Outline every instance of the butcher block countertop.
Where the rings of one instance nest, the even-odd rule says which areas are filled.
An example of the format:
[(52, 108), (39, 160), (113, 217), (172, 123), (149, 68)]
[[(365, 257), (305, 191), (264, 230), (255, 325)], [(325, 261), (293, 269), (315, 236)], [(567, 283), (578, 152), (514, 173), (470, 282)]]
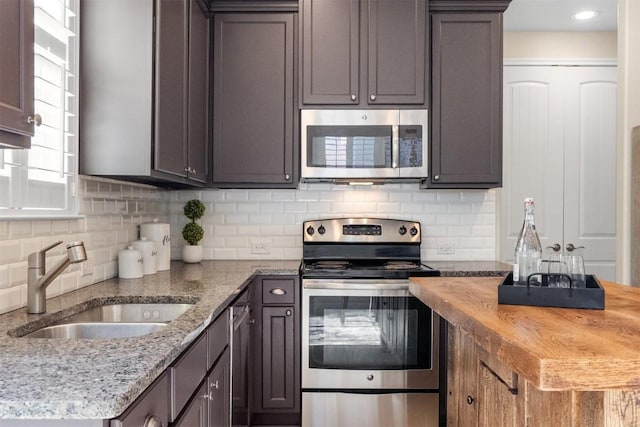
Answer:
[(431, 278), (412, 278), (410, 288), (412, 293), (451, 324), (468, 332), (480, 347), (494, 356), (541, 390), (547, 391), (558, 390), (640, 390), (640, 289), (604, 281), (600, 281), (605, 291), (605, 310), (596, 310), (519, 306), (498, 304), (497, 288), (502, 279), (494, 277), (435, 277)]

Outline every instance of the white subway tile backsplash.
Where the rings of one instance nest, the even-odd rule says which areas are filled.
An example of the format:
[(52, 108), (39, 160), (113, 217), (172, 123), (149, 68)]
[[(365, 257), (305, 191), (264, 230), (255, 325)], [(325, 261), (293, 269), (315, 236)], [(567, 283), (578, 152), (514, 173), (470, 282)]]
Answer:
[(32, 235), (32, 221), (13, 221), (9, 223), (9, 238), (14, 239), (16, 238), (29, 237)]
[(4, 289), (8, 287), (9, 287), (9, 277), (8, 266), (6, 265), (0, 265), (0, 289)]
[(37, 251), (55, 241), (64, 241), (62, 245), (47, 252), (47, 268), (51, 268), (65, 254), (65, 246), (69, 241), (83, 240), (89, 259), (81, 264), (69, 266), (47, 289), (48, 298), (63, 293), (116, 276), (117, 254), (126, 244), (137, 237), (137, 224), (151, 220), (154, 216), (167, 217), (169, 210), (169, 193), (148, 185), (130, 184), (100, 178), (78, 177), (79, 212), (86, 218), (72, 220), (0, 221), (0, 288), (4, 288), (0, 300), (0, 314), (26, 305), (27, 258), (29, 254)]
[[(206, 232), (203, 241), (205, 259), (299, 259), (302, 255), (302, 224), (304, 220), (354, 216), (370, 216), (421, 221), (423, 229), (422, 256), (427, 260), (491, 260), (495, 259), (496, 219), (496, 191), (460, 190), (420, 190), (417, 184), (404, 183), (366, 188), (355, 188), (324, 183), (301, 183), (298, 189), (284, 190), (193, 190), (165, 191), (147, 185), (131, 184), (101, 178), (79, 177), (80, 212), (87, 217), (77, 220), (0, 222), (0, 288), (9, 298), (0, 298), (0, 312), (26, 305), (26, 256), (54, 240), (84, 240), (89, 257), (87, 261), (64, 272), (51, 292), (64, 293), (117, 275), (117, 253), (138, 236), (138, 225), (156, 218), (171, 224), (172, 240), (172, 258), (180, 260), (183, 243), (181, 231), (187, 220), (181, 211), (185, 202), (192, 199), (202, 199), (207, 210), (201, 222)], [(270, 254), (254, 254), (250, 248), (253, 236), (270, 242)], [(441, 238), (455, 242), (456, 254), (438, 254), (435, 242)], [(51, 252), (52, 260), (61, 258), (63, 248)]]
[(24, 305), (23, 303), (22, 290), (23, 286), (25, 289), (25, 296), (26, 294), (26, 283), (25, 285), (17, 286), (4, 289), (0, 289), (0, 314), (14, 310), (26, 305), (26, 300)]

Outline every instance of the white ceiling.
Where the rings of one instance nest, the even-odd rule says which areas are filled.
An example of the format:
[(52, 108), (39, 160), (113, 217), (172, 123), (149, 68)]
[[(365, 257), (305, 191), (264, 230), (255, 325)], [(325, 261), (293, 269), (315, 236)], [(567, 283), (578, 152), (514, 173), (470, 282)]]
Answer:
[[(504, 31), (617, 31), (617, 0), (513, 0), (504, 14)], [(588, 9), (597, 10), (600, 15), (589, 21), (579, 21), (572, 19), (573, 14)]]

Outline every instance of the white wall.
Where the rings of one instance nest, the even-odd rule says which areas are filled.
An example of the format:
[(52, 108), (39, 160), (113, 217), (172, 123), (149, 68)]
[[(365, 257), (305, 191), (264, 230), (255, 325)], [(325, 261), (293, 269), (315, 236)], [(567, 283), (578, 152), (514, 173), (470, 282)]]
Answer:
[(84, 241), (88, 259), (83, 263), (69, 266), (46, 290), (48, 298), (117, 276), (117, 256), (119, 251), (138, 236), (138, 224), (150, 221), (156, 217), (166, 222), (168, 218), (167, 192), (149, 186), (125, 183), (97, 178), (79, 177), (79, 209), (84, 218), (70, 220), (0, 221), (0, 313), (26, 306), (27, 260), (28, 255), (58, 240), (65, 242), (47, 253), (47, 268), (61, 259), (65, 251), (64, 247), (67, 242), (80, 240)]
[(618, 237), (618, 269), (617, 273), (618, 281), (624, 283), (638, 283), (638, 278), (630, 278), (631, 264), (640, 260), (632, 260), (630, 256), (630, 248), (632, 244), (638, 245), (640, 236), (632, 236), (630, 224), (631, 213), (631, 196), (630, 191), (631, 175), (631, 130), (636, 126), (640, 126), (640, 28), (638, 24), (640, 20), (640, 3), (636, 0), (618, 0), (618, 39), (619, 87), (618, 108), (619, 112), (618, 125), (618, 162), (619, 166), (618, 185), (618, 221), (617, 225)]
[(503, 53), (505, 59), (516, 58), (539, 59), (614, 59), (617, 55), (617, 32), (504, 32)]

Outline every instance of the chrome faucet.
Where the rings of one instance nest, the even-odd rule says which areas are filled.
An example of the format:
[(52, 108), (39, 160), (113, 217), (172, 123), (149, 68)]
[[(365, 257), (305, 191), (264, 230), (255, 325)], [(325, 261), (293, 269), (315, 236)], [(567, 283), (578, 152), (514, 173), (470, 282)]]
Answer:
[(44, 313), (46, 310), (46, 287), (61, 273), (71, 264), (81, 262), (87, 259), (83, 241), (71, 242), (66, 246), (67, 252), (67, 256), (63, 259), (49, 271), (45, 273), (46, 257), (46, 252), (62, 243), (62, 241), (58, 241), (48, 246), (37, 252), (31, 253), (28, 257), (27, 312), (33, 314)]

